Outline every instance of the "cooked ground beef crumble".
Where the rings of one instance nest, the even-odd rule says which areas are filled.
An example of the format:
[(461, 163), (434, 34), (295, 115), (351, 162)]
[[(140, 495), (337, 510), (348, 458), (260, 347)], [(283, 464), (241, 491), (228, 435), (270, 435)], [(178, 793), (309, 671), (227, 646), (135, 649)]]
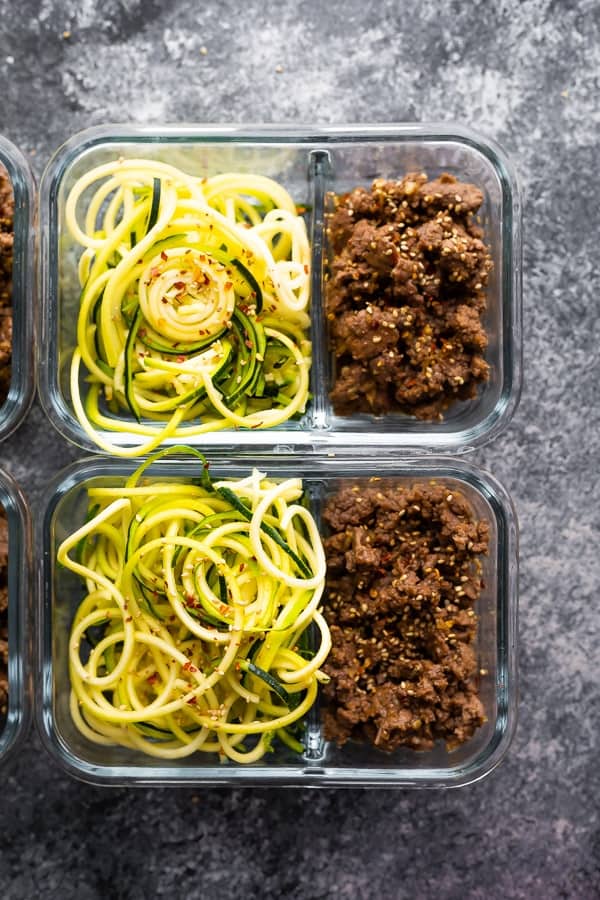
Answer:
[(370, 742), (386, 752), (404, 746), (419, 750), (429, 750), (437, 740), (443, 740), (449, 750), (469, 739), (486, 718), (478, 695), (479, 673), (474, 647), (478, 620), (473, 607), (481, 593), (481, 555), (488, 551), (489, 523), (476, 520), (469, 502), (458, 491), (436, 483), (391, 486), (377, 479), (374, 483), (342, 487), (327, 503), (323, 514), (331, 535), (324, 540), (327, 559), (325, 614), (332, 634), (332, 649), (324, 668), (331, 680), (324, 688), (324, 725), (326, 738), (341, 745), (350, 739)]
[(492, 261), (474, 217), (483, 202), (483, 193), (472, 184), (461, 183), (447, 173), (430, 182), (424, 173), (408, 173), (400, 182), (375, 180), (370, 191), (360, 187), (334, 199), (335, 209), (328, 218), (328, 235), (333, 254), (326, 288), (326, 313), (329, 321), (331, 346), (336, 358), (336, 379), (330, 395), (336, 414), (401, 412), (427, 420), (439, 419), (452, 402), (475, 397), (478, 385), (489, 378), (489, 364), (483, 359), (488, 340), (480, 318), (486, 306), (485, 290)]
[(0, 405), (5, 400), (10, 386), (11, 374), (12, 334), (12, 281), (14, 200), (11, 184), (5, 171), (0, 167)]

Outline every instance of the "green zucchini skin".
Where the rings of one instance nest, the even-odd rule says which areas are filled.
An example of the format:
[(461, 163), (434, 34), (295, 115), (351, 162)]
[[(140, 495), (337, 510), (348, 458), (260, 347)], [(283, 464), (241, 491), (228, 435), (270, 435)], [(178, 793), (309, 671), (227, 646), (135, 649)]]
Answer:
[(204, 350), (221, 337), (226, 331), (225, 327), (216, 333), (197, 342), (192, 343), (168, 344), (164, 343), (160, 335), (155, 331), (146, 322), (138, 335), (140, 342), (150, 349), (154, 350), (162, 354), (172, 356), (182, 356), (189, 355)]
[[(238, 352), (231, 378), (223, 386), (225, 403), (230, 406), (234, 405), (243, 395), (251, 393), (252, 385), (256, 379), (259, 362), (257, 358), (263, 345), (264, 331), (260, 325), (252, 320), (237, 307), (232, 318), (232, 333), (237, 345)], [(259, 329), (262, 334), (262, 339), (259, 335)]]
[(126, 403), (138, 422), (141, 422), (141, 413), (134, 395), (133, 382), (134, 380), (133, 369), (135, 362), (135, 344), (138, 331), (143, 318), (142, 313), (140, 308), (138, 308), (128, 332), (125, 349), (124, 386)]
[[(295, 552), (273, 527), (263, 521), (261, 523), (261, 529), (273, 540), (288, 554), (305, 577), (310, 578), (313, 574), (308, 566)], [(243, 516), (249, 521), (252, 519), (252, 512), (237, 496), (233, 491), (226, 487), (222, 486), (216, 489), (221, 496), (225, 499)]]
[(289, 707), (290, 705), (290, 696), (279, 680), (255, 664), (252, 660), (240, 661), (240, 668), (264, 681), (275, 694)]
[(97, 360), (108, 366), (107, 358), (102, 338), (102, 334), (100, 326), (100, 311), (104, 294), (104, 290), (102, 290), (95, 302), (92, 311), (92, 319), (95, 325), (94, 340), (94, 344), (97, 355)]
[(262, 312), (263, 304), (263, 294), (259, 284), (246, 266), (238, 259), (235, 258), (231, 260), (232, 263), (247, 282), (251, 289), (251, 292), (255, 295), (256, 309), (256, 314), (258, 315)]
[(161, 179), (156, 177), (153, 180), (153, 189), (151, 205), (146, 232), (147, 235), (155, 225), (158, 219), (161, 195)]

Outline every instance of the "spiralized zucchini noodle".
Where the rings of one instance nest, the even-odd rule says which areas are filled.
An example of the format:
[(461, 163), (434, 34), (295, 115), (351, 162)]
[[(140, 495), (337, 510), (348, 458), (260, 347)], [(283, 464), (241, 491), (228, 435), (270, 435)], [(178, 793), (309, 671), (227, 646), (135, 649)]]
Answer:
[(332, 645), (328, 627), (319, 609), (325, 576), (325, 556), (316, 523), (303, 501), (303, 484), (298, 477), (275, 482), (255, 468), (245, 479), (212, 481), (203, 455), (188, 448), (199, 460), (199, 477), (188, 482), (142, 478), (150, 462), (169, 453), (187, 451), (179, 446), (152, 455), (119, 487), (89, 486), (89, 519), (59, 546), (57, 561), (85, 580), (86, 594), (75, 613), (69, 638), (70, 710), (76, 727), (90, 741), (105, 745), (119, 745), (165, 759), (183, 758), (197, 752), (214, 753), (239, 763), (257, 763), (275, 736), (299, 753), (302, 721), (317, 696), (319, 682), (328, 678), (320, 669)]
[[(83, 248), (78, 269), (81, 290), (76, 345), (71, 361), (70, 388), (75, 413), (86, 434), (103, 450), (126, 458), (150, 452), (164, 440), (186, 438), (227, 428), (265, 429), (279, 425), (305, 410), (309, 389), (311, 350), (308, 327), (310, 253), (305, 224), (287, 190), (265, 176), (231, 173), (201, 179), (163, 162), (143, 159), (119, 159), (91, 169), (76, 181), (65, 200), (65, 222), (72, 239)], [(131, 435), (133, 446), (119, 446), (101, 434), (108, 431)], [(80, 374), (86, 372), (88, 386), (82, 397)]]

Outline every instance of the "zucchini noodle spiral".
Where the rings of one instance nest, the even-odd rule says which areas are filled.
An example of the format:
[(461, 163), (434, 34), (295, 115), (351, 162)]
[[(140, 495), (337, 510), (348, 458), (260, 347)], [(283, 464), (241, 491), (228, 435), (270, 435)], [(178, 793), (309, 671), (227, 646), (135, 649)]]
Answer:
[[(187, 438), (227, 428), (263, 429), (276, 426), (303, 412), (308, 398), (311, 348), (308, 333), (310, 251), (304, 222), (285, 188), (265, 176), (229, 173), (202, 180), (162, 162), (140, 159), (121, 159), (96, 167), (79, 178), (70, 191), (65, 204), (65, 222), (72, 239), (83, 248), (78, 267), (81, 293), (77, 327), (77, 344), (71, 360), (70, 387), (74, 411), (84, 431), (101, 449), (126, 458), (151, 452), (165, 439)], [(107, 430), (140, 437), (134, 446), (119, 446), (102, 436)], [(82, 397), (80, 371), (87, 372), (88, 389)]]
[[(89, 487), (89, 520), (59, 545), (57, 561), (85, 580), (87, 592), (74, 617), (69, 641), (70, 709), (75, 725), (86, 738), (98, 744), (125, 746), (162, 759), (178, 759), (198, 752), (215, 753), (239, 763), (254, 763), (264, 755), (275, 735), (298, 753), (304, 748), (293, 733), (316, 699), (319, 681), (328, 680), (320, 670), (331, 648), (330, 632), (319, 608), (325, 577), (325, 556), (315, 521), (302, 501), (302, 481), (294, 477), (276, 484), (256, 469), (245, 479), (212, 482), (203, 455), (186, 447), (174, 447), (151, 456), (121, 487)], [(141, 479), (147, 465), (168, 452), (192, 452), (200, 461), (200, 477), (192, 483)], [(316, 650), (307, 636), (312, 622), (320, 636)]]

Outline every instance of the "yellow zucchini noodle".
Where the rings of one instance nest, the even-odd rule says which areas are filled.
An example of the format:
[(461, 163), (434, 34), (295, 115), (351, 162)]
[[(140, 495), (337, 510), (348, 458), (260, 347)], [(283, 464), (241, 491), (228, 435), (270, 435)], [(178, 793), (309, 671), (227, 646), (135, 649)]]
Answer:
[[(204, 458), (198, 452), (200, 477), (194, 482), (142, 479), (146, 466), (167, 451), (153, 455), (121, 487), (89, 487), (89, 520), (59, 545), (57, 561), (84, 579), (87, 592), (74, 615), (69, 642), (72, 717), (81, 734), (95, 743), (128, 747), (164, 759), (178, 759), (198, 752), (215, 753), (239, 763), (254, 763), (264, 755), (275, 735), (297, 752), (304, 750), (295, 733), (316, 698), (319, 682), (328, 679), (320, 669), (331, 647), (330, 633), (319, 608), (325, 577), (325, 555), (314, 518), (302, 503), (303, 487), (298, 477), (274, 483), (256, 469), (246, 478), (212, 482)], [(312, 624), (318, 639), (308, 635)]]
[[(70, 385), (74, 410), (84, 431), (101, 449), (126, 458), (148, 453), (166, 439), (186, 438), (226, 428), (262, 429), (279, 425), (304, 411), (308, 396), (311, 347), (308, 337), (309, 276), (310, 254), (305, 225), (286, 189), (274, 181), (259, 175), (229, 173), (207, 178), (194, 177), (170, 165), (153, 160), (121, 159), (96, 167), (79, 178), (70, 191), (65, 204), (65, 222), (72, 239), (83, 248), (78, 265), (81, 294), (77, 326), (77, 344), (71, 360)], [(140, 442), (124, 448), (101, 435), (106, 431), (126, 433)], [(87, 373), (88, 390), (81, 396), (80, 372)]]

